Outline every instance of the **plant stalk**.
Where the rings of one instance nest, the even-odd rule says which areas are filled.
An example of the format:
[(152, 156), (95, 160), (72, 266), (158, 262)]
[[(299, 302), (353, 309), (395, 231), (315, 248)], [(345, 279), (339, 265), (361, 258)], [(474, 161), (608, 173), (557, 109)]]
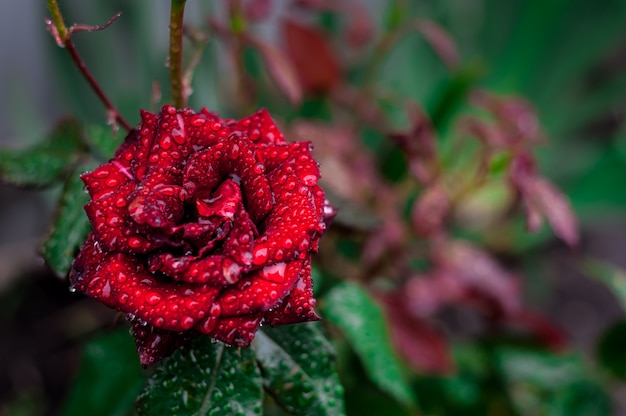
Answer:
[(96, 94), (105, 106), (110, 117), (118, 123), (127, 131), (131, 131), (132, 127), (122, 116), (103, 90), (87, 67), (85, 63), (77, 51), (71, 37), (70, 32), (66, 26), (57, 1), (55, 0), (47, 0), (48, 8), (51, 14), (52, 24), (56, 32), (57, 42), (66, 49), (81, 73)]
[(180, 108), (185, 107), (187, 99), (187, 92), (184, 84), (183, 75), (183, 58), (182, 54), (183, 34), (183, 18), (186, 0), (171, 0), (171, 7), (170, 19), (169, 62), (170, 82), (172, 99), (175, 107)]

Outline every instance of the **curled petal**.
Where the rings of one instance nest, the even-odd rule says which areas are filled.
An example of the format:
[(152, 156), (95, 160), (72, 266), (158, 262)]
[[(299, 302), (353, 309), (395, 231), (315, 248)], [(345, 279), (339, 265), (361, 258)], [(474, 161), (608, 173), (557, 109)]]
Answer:
[(138, 355), (142, 366), (146, 367), (170, 355), (179, 347), (187, 343), (200, 334), (191, 331), (181, 332), (174, 332), (161, 329), (148, 324), (135, 317), (129, 317), (131, 324), (131, 333), (135, 340)]
[(297, 260), (287, 263), (278, 263), (265, 267), (249, 277), (241, 281), (237, 285), (231, 286), (223, 291), (217, 301), (221, 307), (223, 316), (236, 316), (242, 314), (265, 312), (278, 305), (285, 296), (290, 293), (300, 274), (303, 262)]
[(159, 247), (164, 243), (158, 236), (145, 234), (141, 229), (130, 217), (127, 206), (129, 197), (134, 187), (132, 182), (123, 187), (116, 193), (111, 193), (85, 205), (85, 210), (100, 244), (107, 250), (129, 253), (146, 253)]
[(188, 194), (188, 198), (202, 198), (211, 194), (216, 186), (229, 176), (237, 181), (241, 181), (249, 213), (255, 223), (264, 217), (272, 208), (272, 195), (266, 177), (264, 176), (265, 168), (257, 159), (251, 141), (242, 136), (232, 135), (218, 143), (210, 149), (193, 154), (188, 161), (184, 174), (183, 185)]
[(276, 170), (271, 172), (268, 176), (276, 202), (274, 208), (262, 224), (263, 231), (255, 243), (253, 254), (253, 263), (257, 266), (267, 265), (279, 262), (290, 261), (296, 258), (304, 258), (311, 247), (312, 240), (316, 233), (322, 233), (325, 226), (314, 205), (309, 189), (293, 174), (283, 174)]
[(245, 133), (250, 139), (258, 145), (268, 145), (284, 143), (285, 142), (284, 137), (270, 116), (266, 109), (261, 109), (255, 113), (238, 121), (229, 122), (229, 127), (234, 131)]
[(281, 303), (264, 314), (264, 321), (271, 326), (299, 323), (302, 322), (316, 321), (321, 319), (316, 313), (314, 309), (316, 302), (313, 295), (311, 272), (311, 259), (310, 255), (305, 261), (298, 278), (293, 288), (287, 297), (285, 297)]
[(125, 185), (133, 179), (127, 168), (116, 161), (113, 161), (102, 165), (93, 171), (80, 175), (92, 200), (97, 200), (102, 197), (117, 191), (121, 187)]
[[(135, 257), (119, 253), (111, 254), (103, 252), (91, 237), (92, 244), (90, 249), (81, 251), (77, 259), (70, 277), (72, 284), (80, 291), (120, 311), (130, 314), (159, 328), (171, 331), (185, 331), (190, 329), (200, 320), (206, 317), (220, 290), (206, 285), (200, 285), (193, 288), (179, 285), (174, 282), (159, 282)], [(99, 257), (100, 262), (94, 267), (94, 257)]]
[(243, 347), (249, 346), (254, 337), (257, 330), (262, 320), (262, 316), (249, 315), (251, 316), (245, 316), (231, 317), (218, 319), (213, 329), (209, 332), (200, 331), (214, 338), (232, 346)]

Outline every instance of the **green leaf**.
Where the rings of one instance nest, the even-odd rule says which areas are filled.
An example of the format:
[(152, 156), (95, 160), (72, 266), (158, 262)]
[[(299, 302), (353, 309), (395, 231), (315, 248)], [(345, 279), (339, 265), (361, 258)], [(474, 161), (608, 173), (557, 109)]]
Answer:
[(596, 349), (596, 354), (598, 361), (608, 373), (623, 380), (626, 380), (626, 355), (624, 352), (626, 345), (626, 320), (621, 320), (607, 329), (602, 335), (599, 340)]
[(264, 388), (275, 398), (276, 402), (292, 414), (304, 416), (344, 415), (343, 388), (340, 383), (334, 365), (334, 351), (318, 327), (317, 323), (282, 326), (274, 328), (264, 328), (262, 332), (258, 332), (253, 343), (253, 348), (263, 375)]
[(136, 397), (144, 384), (145, 376), (137, 358), (134, 341), (125, 329), (106, 334), (89, 342), (85, 345), (80, 371), (68, 398), (64, 404), (62, 414), (66, 416), (82, 416), (86, 414), (97, 416), (121, 416), (131, 414)]
[(547, 352), (511, 347), (503, 347), (496, 350), (494, 354), (494, 366), (504, 380), (515, 408), (520, 415), (574, 415), (599, 416), (611, 414), (609, 397), (593, 379), (580, 356), (573, 354), (555, 355)]
[(237, 415), (262, 415), (262, 380), (252, 350), (248, 348), (230, 348), (221, 343), (213, 343), (209, 337), (203, 336), (177, 351), (158, 366), (137, 401), (137, 408), (139, 415), (212, 415), (216, 416)]
[(11, 150), (5, 149), (0, 151), (0, 181), (17, 186), (39, 188), (50, 186), (61, 180), (77, 161), (83, 150), (81, 127), (76, 119), (67, 119), (60, 122), (47, 139), (26, 149), (18, 150)]
[(114, 156), (115, 151), (120, 147), (124, 140), (124, 133), (119, 131), (115, 134), (113, 132), (112, 127), (108, 126), (94, 125), (90, 125), (86, 127), (86, 141), (91, 148), (97, 153), (99, 159), (104, 163)]
[(79, 175), (96, 167), (94, 165), (83, 165), (71, 173), (65, 184), (51, 230), (42, 246), (42, 254), (48, 265), (61, 277), (67, 275), (71, 266), (74, 256), (87, 237), (90, 230), (90, 225), (83, 207), (89, 200), (89, 196), (84, 190), (84, 185)]
[(623, 308), (626, 308), (626, 272), (617, 267), (601, 261), (589, 258), (586, 258), (582, 264), (582, 271), (587, 275), (598, 280), (607, 287), (621, 304)]
[(415, 398), (404, 376), (400, 362), (392, 349), (382, 311), (370, 296), (363, 289), (356, 285), (348, 283), (343, 283), (329, 292), (325, 299), (323, 311), (326, 318), (341, 329), (362, 362), (371, 379), (377, 386), (400, 402), (408, 406), (415, 406)]

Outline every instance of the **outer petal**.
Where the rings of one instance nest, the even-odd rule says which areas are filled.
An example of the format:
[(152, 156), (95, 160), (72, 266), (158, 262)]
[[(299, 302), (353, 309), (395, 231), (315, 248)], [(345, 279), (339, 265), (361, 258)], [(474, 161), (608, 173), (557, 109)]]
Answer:
[(283, 299), (281, 303), (275, 308), (265, 313), (264, 317), (264, 321), (271, 326), (321, 320), (314, 310), (316, 302), (313, 296), (311, 273), (311, 257), (309, 256), (305, 261), (295, 285), (293, 289), (289, 295)]
[(254, 142), (258, 145), (269, 145), (283, 143), (285, 142), (284, 137), (270, 116), (266, 109), (261, 109), (255, 113), (238, 121), (233, 121), (229, 123), (229, 127), (234, 131), (238, 131), (244, 133)]
[(153, 275), (146, 270), (136, 257), (118, 253), (103, 253), (92, 237), (84, 245), (76, 261), (70, 277), (71, 282), (77, 289), (109, 306), (126, 313), (129, 313), (159, 328), (172, 331), (187, 331), (199, 321), (207, 316), (220, 290), (204, 285), (181, 285), (174, 283), (158, 281)]
[(134, 188), (135, 184), (130, 182), (114, 193), (109, 193), (98, 200), (92, 201), (85, 205), (85, 210), (92, 226), (97, 236), (97, 240), (107, 251), (118, 251), (128, 253), (145, 253), (161, 246), (163, 241), (156, 235), (146, 235), (130, 217), (127, 207), (129, 197)]
[(261, 316), (252, 315), (244, 316), (224, 318), (219, 319), (213, 331), (206, 334), (210, 336), (232, 346), (245, 347), (249, 346), (254, 337), (257, 330), (262, 320)]
[(311, 247), (312, 240), (317, 239), (316, 234), (323, 232), (325, 226), (317, 214), (313, 198), (308, 187), (302, 184), (297, 176), (276, 169), (267, 174), (276, 202), (273, 209), (260, 227), (261, 235), (255, 242), (253, 254), (253, 264), (260, 266), (286, 261), (290, 261), (296, 258), (304, 258)]
[(251, 276), (224, 290), (216, 301), (221, 306), (222, 316), (237, 316), (264, 312), (276, 306), (292, 289), (300, 274), (302, 267), (302, 261), (297, 260), (287, 263), (279, 263), (263, 268)]
[(117, 191), (123, 186), (134, 179), (127, 168), (113, 159), (111, 162), (101, 165), (93, 171), (80, 175), (92, 200), (97, 200), (104, 196)]
[(187, 115), (185, 119), (187, 123), (187, 131), (189, 139), (195, 152), (197, 152), (214, 145), (221, 139), (225, 138), (231, 133), (231, 129), (227, 126), (225, 122), (215, 114), (210, 112), (204, 108), (197, 114), (192, 111)]
[(180, 332), (174, 332), (160, 329), (144, 322), (135, 317), (127, 316), (127, 318), (131, 323), (131, 333), (135, 340), (138, 355), (142, 366), (145, 367), (170, 355), (179, 347), (187, 343), (200, 334), (192, 331)]

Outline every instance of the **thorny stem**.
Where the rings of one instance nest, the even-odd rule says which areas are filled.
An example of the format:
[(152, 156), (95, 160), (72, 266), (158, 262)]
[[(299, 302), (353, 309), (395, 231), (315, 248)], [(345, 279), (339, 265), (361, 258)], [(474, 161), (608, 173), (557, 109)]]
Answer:
[(183, 34), (183, 18), (186, 0), (171, 0), (171, 7), (170, 18), (169, 61), (170, 83), (173, 102), (175, 107), (180, 108), (185, 107), (187, 99), (187, 92), (184, 84), (183, 75), (183, 58), (182, 54)]
[(48, 8), (51, 14), (51, 20), (48, 24), (50, 29), (60, 46), (64, 47), (68, 52), (81, 73), (96, 94), (106, 107), (109, 117), (117, 122), (127, 131), (133, 130), (131, 126), (122, 116), (103, 90), (87, 67), (85, 63), (79, 55), (71, 38), (71, 31), (65, 25), (57, 0), (47, 0)]

